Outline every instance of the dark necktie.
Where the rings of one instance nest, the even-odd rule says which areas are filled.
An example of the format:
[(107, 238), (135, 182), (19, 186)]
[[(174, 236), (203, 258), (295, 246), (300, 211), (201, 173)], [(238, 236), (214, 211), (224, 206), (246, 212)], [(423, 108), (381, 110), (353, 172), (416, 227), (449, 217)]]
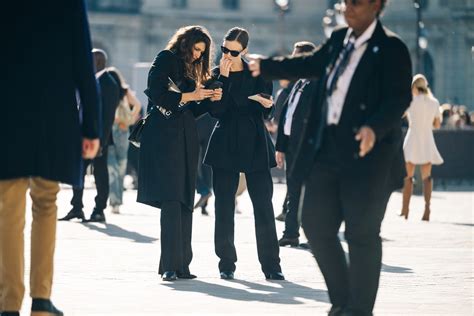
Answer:
[(293, 88), (291, 92), (291, 95), (289, 100), (288, 105), (292, 104), (295, 98), (298, 91), (301, 87), (303, 82), (301, 81), (303, 80), (298, 80), (298, 81)]
[(340, 76), (344, 71), (350, 59), (351, 53), (353, 52), (354, 48), (355, 39), (353, 35), (350, 35), (349, 40), (345, 46), (342, 49), (336, 61), (336, 65), (334, 66), (333, 71), (326, 74), (326, 76), (330, 76), (332, 72), (334, 74), (331, 80), (329, 86), (325, 86), (325, 94), (322, 98), (321, 117), (319, 124), (316, 129), (313, 140), (313, 146), (316, 152), (321, 146), (324, 129), (327, 123), (327, 112), (328, 110), (327, 97), (331, 95), (336, 88), (337, 82)]
[(327, 91), (327, 96), (331, 96), (336, 88), (338, 79), (344, 72), (349, 62), (352, 53), (354, 49), (355, 38), (351, 35), (347, 43), (342, 50), (339, 55), (338, 60), (339, 61), (336, 65), (333, 71), (333, 75), (329, 84)]

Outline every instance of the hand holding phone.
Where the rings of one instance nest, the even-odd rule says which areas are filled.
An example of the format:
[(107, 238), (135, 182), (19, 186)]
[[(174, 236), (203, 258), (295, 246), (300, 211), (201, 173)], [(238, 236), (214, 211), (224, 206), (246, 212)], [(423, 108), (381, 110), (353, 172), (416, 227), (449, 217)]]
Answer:
[(223, 83), (220, 81), (219, 81), (215, 80), (217, 81), (213, 81), (205, 87), (208, 89), (209, 89), (213, 90), (218, 89), (223, 87)]
[(250, 99), (259, 102), (262, 106), (266, 108), (270, 108), (273, 104), (273, 101), (272, 96), (264, 93), (260, 93), (247, 97)]

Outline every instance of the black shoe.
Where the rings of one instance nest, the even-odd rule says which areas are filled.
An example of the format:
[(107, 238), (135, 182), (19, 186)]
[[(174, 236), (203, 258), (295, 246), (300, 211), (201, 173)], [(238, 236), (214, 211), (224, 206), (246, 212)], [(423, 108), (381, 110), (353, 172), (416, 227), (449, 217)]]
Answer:
[(178, 271), (177, 276), (177, 278), (180, 279), (193, 279), (197, 278), (197, 276), (193, 274), (189, 273), (179, 273)]
[(280, 213), (279, 215), (274, 218), (279, 221), (285, 222), (286, 217), (286, 213), (282, 213), (284, 212)]
[(175, 271), (165, 271), (162, 275), (162, 280), (165, 281), (175, 281), (177, 279), (177, 275)]
[(265, 276), (267, 280), (285, 280), (285, 278), (282, 272), (273, 272), (271, 273), (265, 273)]
[(62, 311), (58, 310), (49, 299), (47, 299), (33, 298), (32, 303), (31, 311), (33, 316), (34, 311), (35, 312), (45, 312), (55, 316), (62, 316), (64, 315)]
[(310, 243), (304, 242), (306, 243), (300, 243), (298, 247), (302, 249), (309, 250), (311, 250), (311, 248), (309, 244)]
[(209, 215), (208, 211), (206, 210), (206, 206), (203, 206), (201, 209), (201, 214), (207, 216)]
[(70, 211), (69, 211), (67, 215), (62, 218), (58, 219), (60, 221), (68, 221), (75, 218), (79, 219), (83, 221), (85, 220), (85, 216), (83, 211), (82, 210), (74, 209), (74, 208)]
[(99, 210), (94, 209), (89, 220), (85, 220), (84, 222), (94, 222), (105, 223), (106, 221), (105, 214), (104, 216), (103, 210), (101, 211), (97, 211)]
[(199, 200), (197, 202), (194, 207), (194, 209), (207, 205), (208, 198), (209, 199), (212, 195), (212, 193), (209, 193), (205, 195), (201, 195)]
[(347, 310), (345, 307), (337, 306), (332, 306), (329, 312), (328, 311), (328, 316), (347, 316), (351, 315)]
[(19, 312), (5, 311), (1, 312), (0, 311), (0, 316), (20, 316)]
[(221, 271), (220, 274), (220, 278), (222, 279), (229, 280), (233, 280), (234, 278), (234, 272), (232, 271)]
[(280, 247), (286, 246), (297, 247), (299, 244), (299, 238), (292, 238), (282, 237), (278, 242)]

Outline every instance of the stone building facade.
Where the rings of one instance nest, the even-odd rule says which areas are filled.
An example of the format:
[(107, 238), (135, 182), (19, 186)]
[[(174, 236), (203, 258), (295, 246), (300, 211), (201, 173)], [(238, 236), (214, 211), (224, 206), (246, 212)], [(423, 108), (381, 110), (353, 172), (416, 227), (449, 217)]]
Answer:
[[(270, 55), (290, 51), (294, 42), (304, 40), (322, 43), (325, 39), (322, 23), (326, 10), (334, 4), (335, 0), (290, 0), (290, 10), (285, 14), (281, 14), (272, 0), (88, 0), (89, 18), (94, 45), (103, 48), (108, 52), (111, 63), (121, 69), (128, 80), (140, 91), (146, 80), (147, 63), (151, 62), (158, 51), (162, 49), (176, 29), (184, 25), (198, 24), (207, 26), (218, 48), (226, 31), (233, 26), (241, 26), (248, 29), (251, 36), (250, 51)], [(441, 102), (453, 102), (466, 105), (474, 111), (474, 0), (425, 0), (426, 6), (422, 12), (428, 44), (424, 60), (424, 65), (433, 81), (432, 89)], [(416, 42), (416, 14), (412, 0), (390, 0), (382, 19), (385, 25), (400, 35), (407, 44), (415, 62)]]

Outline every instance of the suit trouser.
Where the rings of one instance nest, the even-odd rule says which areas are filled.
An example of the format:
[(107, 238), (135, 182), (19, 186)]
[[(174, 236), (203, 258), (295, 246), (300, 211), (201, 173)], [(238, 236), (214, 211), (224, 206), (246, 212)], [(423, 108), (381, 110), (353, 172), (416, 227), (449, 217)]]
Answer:
[(193, 256), (191, 243), (192, 235), (192, 218), (193, 214), (191, 210), (186, 207), (179, 201), (167, 201), (162, 203), (160, 224), (161, 226), (161, 252), (159, 268), (159, 275), (167, 271), (175, 271), (179, 274), (189, 274), (189, 266)]
[[(93, 173), (95, 181), (97, 192), (95, 199), (95, 209), (102, 212), (106, 207), (107, 200), (109, 196), (109, 178), (107, 162), (108, 160), (107, 149), (104, 150), (102, 155), (91, 160), (84, 160), (84, 169), (83, 178), (86, 173), (87, 168), (91, 163), (93, 166)], [(82, 210), (83, 206), (83, 196), (84, 186), (80, 187), (73, 187), (73, 197), (71, 201), (73, 208), (78, 210)]]
[[(375, 301), (378, 288), (381, 265), (382, 250), (381, 239), (379, 235), (382, 220), (384, 215), (386, 199), (377, 195), (377, 188), (366, 183), (366, 179), (351, 177), (341, 172), (341, 168), (325, 163), (316, 162), (306, 183), (302, 214), (302, 225), (315, 257), (325, 279), (331, 302), (335, 306), (348, 306), (353, 309), (356, 315), (371, 315)], [(349, 263), (347, 263), (344, 251), (337, 234), (343, 220), (345, 224), (345, 238), (348, 244), (349, 252)]]
[(24, 234), (26, 199), (26, 193), (29, 187), (32, 201), (32, 207), (33, 217), (31, 233), (31, 260), (30, 281), (31, 297), (49, 299), (51, 295), (53, 276), (53, 265), (55, 246), (57, 213), (56, 198), (59, 188), (58, 182), (43, 179), (38, 177), (32, 178), (20, 178), (9, 180), (0, 180), (0, 310), (13, 311), (20, 311), (25, 291), (24, 280)]
[(287, 190), (287, 194), (285, 200), (287, 200), (287, 210), (285, 221), (285, 230), (282, 237), (291, 238), (298, 238), (299, 236), (300, 221), (299, 216), (299, 208), (301, 192), (302, 184), (301, 182), (296, 180), (290, 176), (289, 171), (293, 163), (294, 155), (290, 150), (285, 153), (286, 162), (287, 170), (286, 168)]
[[(248, 191), (253, 204), (258, 256), (262, 269), (263, 273), (281, 272), (279, 253), (279, 248), (274, 219), (274, 212), (272, 203), (273, 185), (270, 170), (264, 170), (259, 172), (245, 173)], [(220, 258), (219, 267), (219, 271), (235, 271), (237, 258), (234, 242), (234, 226), (235, 204), (235, 196), (239, 182), (239, 172), (213, 168), (213, 178), (215, 198), (215, 230), (214, 239), (216, 255)]]

